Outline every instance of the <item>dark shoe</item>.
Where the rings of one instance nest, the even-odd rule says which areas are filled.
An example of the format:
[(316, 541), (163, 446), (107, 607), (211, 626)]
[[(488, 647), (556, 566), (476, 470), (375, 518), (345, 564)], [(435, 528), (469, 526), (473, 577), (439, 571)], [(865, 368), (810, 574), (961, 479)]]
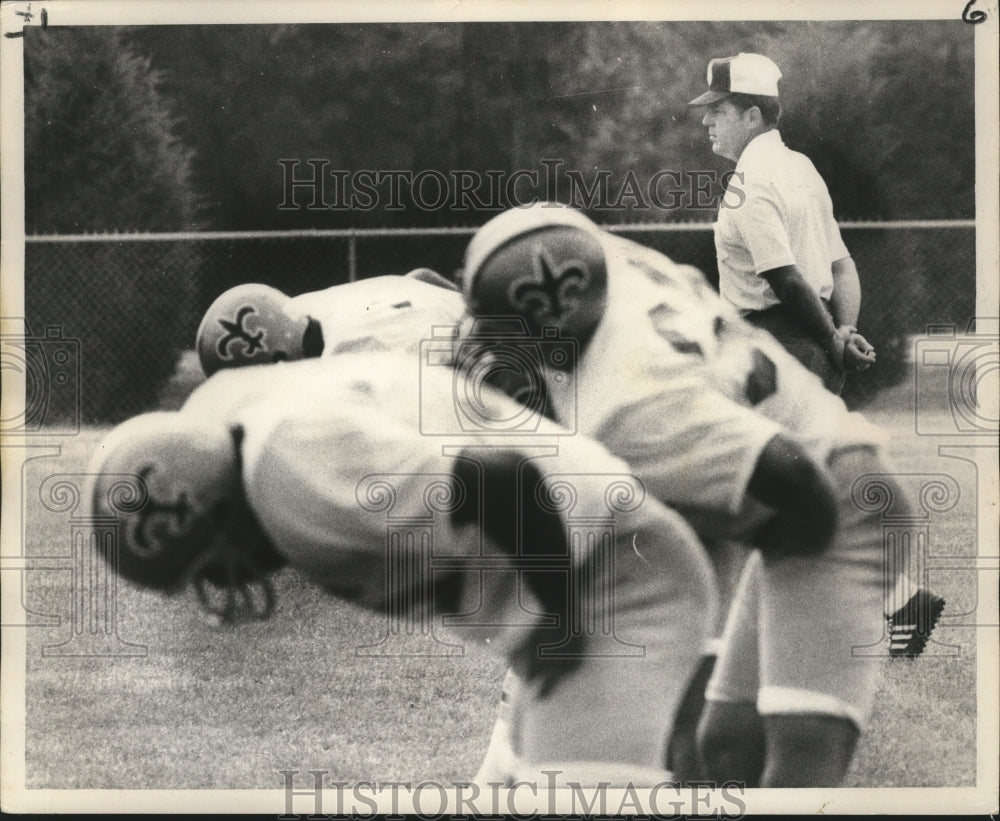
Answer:
[(921, 588), (900, 608), (888, 617), (890, 640), (889, 655), (895, 657), (916, 658), (922, 653), (936, 624), (945, 606), (945, 600), (927, 589)]

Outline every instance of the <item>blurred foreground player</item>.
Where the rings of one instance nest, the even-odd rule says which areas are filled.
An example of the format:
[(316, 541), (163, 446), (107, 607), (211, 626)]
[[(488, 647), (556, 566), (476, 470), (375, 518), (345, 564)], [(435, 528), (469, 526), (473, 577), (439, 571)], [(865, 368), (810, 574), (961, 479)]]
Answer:
[(270, 286), (253, 282), (233, 287), (217, 297), (204, 315), (196, 336), (196, 349), (206, 377), (223, 368), (288, 361), (347, 352), (416, 350), (421, 340), (431, 336), (435, 326), (457, 324), (465, 310), (458, 288), (430, 269), (420, 267), (403, 276), (382, 276), (359, 280), (292, 297)]
[[(548, 784), (542, 770), (559, 771), (566, 780), (650, 786), (671, 779), (662, 768), (662, 744), (714, 613), (711, 572), (695, 536), (682, 519), (645, 494), (626, 466), (595, 443), (539, 417), (534, 438), (498, 437), (457, 428), (454, 371), (444, 366), (421, 371), (414, 356), (364, 352), (276, 366), (225, 370), (205, 381), (178, 413), (147, 414), (120, 425), (98, 448), (92, 472), (99, 475), (89, 496), (94, 515), (118, 515), (124, 520), (117, 569), (125, 578), (169, 594), (192, 582), (212, 602), (217, 587), (246, 591), (251, 584), (268, 590), (267, 575), (287, 562), (330, 593), (369, 608), (394, 612), (430, 593), (435, 611), (447, 617), (475, 614), (475, 626), (455, 619), (449, 628), (461, 637), (490, 640), (523, 681), (515, 733), (519, 767), (512, 777)], [(401, 558), (386, 533), (389, 512), (393, 518), (433, 522), (432, 541)], [(523, 408), (485, 385), (476, 389), (485, 422), (518, 416)], [(611, 540), (582, 537), (578, 517), (591, 524), (600, 516)], [(121, 477), (139, 476), (142, 492), (122, 501)], [(456, 432), (446, 440), (421, 434), (421, 424)], [(588, 623), (614, 628), (587, 630)]]
[[(881, 448), (885, 435), (846, 407), (769, 335), (749, 326), (710, 288), (699, 271), (601, 230), (580, 213), (549, 202), (504, 213), (482, 226), (467, 248), (463, 287), (470, 313), (482, 317), (515, 314), (525, 319), (536, 339), (550, 326), (578, 342), (581, 353), (574, 369), (546, 369), (546, 383), (557, 420), (574, 411), (581, 432), (597, 439), (630, 465), (652, 494), (682, 512), (704, 538), (735, 538), (760, 546), (778, 537), (806, 542), (783, 556), (770, 552), (749, 563), (726, 629), (724, 651), (709, 687), (710, 707), (702, 723), (702, 745), (709, 776), (772, 787), (837, 785), (841, 781), (872, 707), (878, 672), (878, 659), (852, 656), (852, 648), (877, 641), (879, 622), (909, 596), (906, 555), (883, 555), (881, 519), (863, 513), (850, 497), (855, 481), (867, 473), (890, 474)], [(775, 519), (773, 511), (798, 491), (792, 484), (753, 485), (753, 468), (773, 436), (791, 436), (823, 470), (836, 493), (837, 531), (829, 551), (809, 550), (809, 541), (830, 539), (829, 529), (819, 524), (810, 532), (809, 514)]]

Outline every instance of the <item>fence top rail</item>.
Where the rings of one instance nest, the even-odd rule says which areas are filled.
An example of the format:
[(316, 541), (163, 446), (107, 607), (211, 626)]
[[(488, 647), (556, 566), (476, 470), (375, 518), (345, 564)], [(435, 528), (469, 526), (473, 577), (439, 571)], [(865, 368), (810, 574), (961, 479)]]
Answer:
[[(312, 229), (252, 231), (216, 231), (132, 233), (44, 234), (25, 236), (25, 243), (125, 242), (237, 240), (309, 238), (317, 239), (330, 238), (347, 239), (373, 237), (410, 236), (470, 235), (478, 230), (478, 226), (456, 226), (452, 227)], [(933, 229), (975, 229), (976, 221), (972, 219), (943, 219), (937, 220), (842, 221), (837, 224), (844, 230), (910, 230)], [(713, 229), (713, 222), (685, 222), (613, 224), (601, 226), (606, 230), (616, 233), (642, 233), (708, 231)]]

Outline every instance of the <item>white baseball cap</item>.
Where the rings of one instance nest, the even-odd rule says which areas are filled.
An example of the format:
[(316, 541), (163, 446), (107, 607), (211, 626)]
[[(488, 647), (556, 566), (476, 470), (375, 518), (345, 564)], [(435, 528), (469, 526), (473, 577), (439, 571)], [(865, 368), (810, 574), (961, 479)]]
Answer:
[(780, 69), (771, 59), (763, 55), (754, 53), (740, 53), (734, 56), (713, 59), (709, 62), (707, 71), (708, 91), (688, 103), (691, 106), (710, 105), (734, 93), (778, 97), (778, 81), (782, 76)]

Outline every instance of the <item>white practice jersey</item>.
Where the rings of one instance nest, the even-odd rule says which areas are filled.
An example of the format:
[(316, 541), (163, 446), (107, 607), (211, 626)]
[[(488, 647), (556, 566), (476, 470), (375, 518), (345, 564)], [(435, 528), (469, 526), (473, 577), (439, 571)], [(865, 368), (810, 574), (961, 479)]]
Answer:
[[(395, 521), (434, 530), (432, 555), (441, 560), (497, 556), (497, 548), (480, 538), (478, 524), (458, 530), (446, 513), (454, 496), (450, 482), (459, 449), (513, 450), (553, 481), (553, 504), (570, 523), (575, 515), (592, 528), (595, 517), (619, 515), (621, 527), (615, 549), (619, 562), (608, 566), (621, 582), (616, 600), (623, 613), (635, 609), (633, 624), (651, 637), (645, 643), (675, 652), (658, 638), (665, 622), (681, 624), (683, 614), (664, 615), (675, 606), (687, 614), (693, 603), (684, 599), (707, 567), (691, 528), (647, 493), (627, 465), (597, 443), (540, 417), (536, 433), (530, 436), (471, 433), (456, 426), (454, 436), (424, 436), (419, 429), (425, 415), (435, 415), (434, 426), (456, 425), (453, 377), (448, 367), (420, 371), (418, 357), (410, 354), (364, 353), (220, 371), (194, 391), (180, 412), (215, 417), (240, 430), (243, 485), (250, 506), (277, 549), (298, 569), (329, 591), (369, 608), (383, 607), (389, 592), (397, 594), (413, 585), (413, 576), (395, 576), (386, 531)], [(499, 650), (537, 620), (537, 606), (518, 599), (515, 571), (484, 575), (482, 589), (469, 591), (468, 612), (486, 607), (496, 628), (492, 634), (478, 627), (475, 637), (490, 636)], [(479, 392), (492, 417), (516, 416), (518, 406), (508, 397), (485, 386)], [(700, 611), (685, 637), (700, 640), (706, 614)], [(573, 562), (586, 561), (592, 545), (573, 551)]]
[[(453, 460), (452, 450), (465, 446), (520, 448), (539, 457), (572, 451), (579, 471), (592, 463), (626, 475), (629, 469), (594, 442), (576, 436), (568, 446), (561, 426), (539, 416), (539, 435), (501, 438), (467, 428), (467, 418), (456, 415), (454, 371), (443, 366), (421, 371), (418, 355), (364, 351), (358, 354), (220, 371), (196, 389), (181, 410), (243, 429), (242, 454), (245, 490), (253, 508), (280, 551), (294, 564), (331, 589), (372, 607), (385, 592), (381, 574), (372, 572), (371, 550), (382, 550), (386, 515), (366, 511), (358, 495), (360, 482), (369, 475), (395, 475), (401, 487), (445, 480)], [(517, 415), (519, 406), (500, 392), (484, 387), (478, 394), (483, 412), (493, 419)], [(423, 490), (396, 491), (393, 515), (410, 518), (428, 516)], [(459, 542), (449, 537), (440, 543), (445, 551)], [(437, 435), (422, 435), (422, 424), (435, 431)], [(375, 542), (371, 538), (373, 522), (379, 523)], [(552, 460), (565, 463), (565, 455)]]
[(364, 351), (416, 351), (421, 340), (432, 337), (435, 327), (458, 324), (464, 312), (463, 300), (459, 292), (405, 276), (380, 276), (339, 285), (320, 291), (305, 293), (292, 299), (289, 307), (296, 312), (308, 315), (319, 322), (324, 336), (324, 355)]
[(769, 335), (748, 325), (711, 287), (696, 268), (675, 263), (656, 251), (607, 233), (603, 236), (608, 272), (608, 292), (605, 316), (582, 355), (573, 378), (547, 379), (557, 419), (576, 411), (580, 432), (597, 438), (618, 456), (628, 461), (664, 501), (686, 508), (694, 507), (738, 514), (753, 467), (768, 440), (782, 431), (797, 436), (822, 465), (833, 448), (861, 444), (883, 445), (884, 434), (858, 414), (849, 412), (841, 399), (826, 391), (818, 378), (803, 367)]

